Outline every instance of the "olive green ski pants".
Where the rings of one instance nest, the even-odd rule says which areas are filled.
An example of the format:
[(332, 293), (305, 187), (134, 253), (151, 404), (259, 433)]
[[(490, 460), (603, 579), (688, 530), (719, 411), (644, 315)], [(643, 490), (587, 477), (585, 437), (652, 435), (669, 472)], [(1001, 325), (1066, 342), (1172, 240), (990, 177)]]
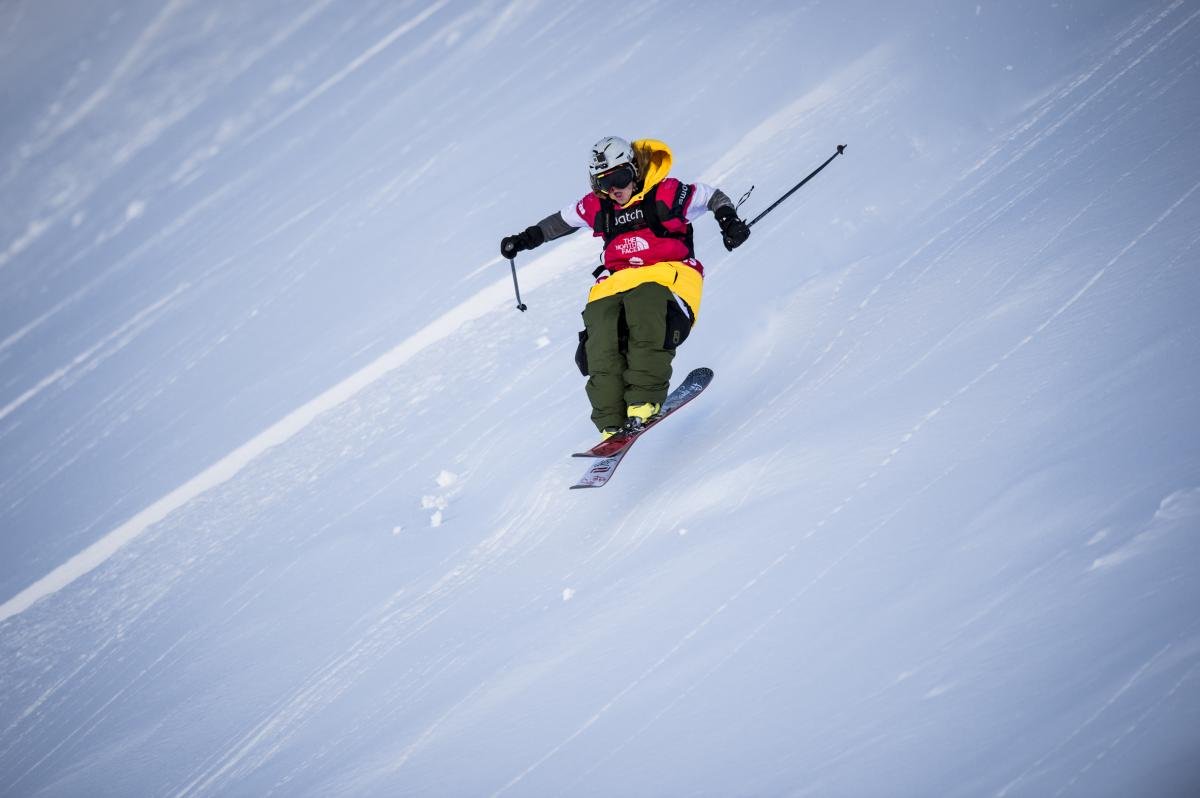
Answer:
[(590, 302), (582, 313), (587, 337), (585, 345), (589, 375), (586, 392), (593, 409), (591, 417), (598, 429), (623, 425), (627, 417), (627, 406), (648, 403), (661, 404), (667, 396), (675, 350), (666, 348), (667, 318), (668, 303), (676, 302), (669, 289), (657, 283), (644, 283), (624, 292)]

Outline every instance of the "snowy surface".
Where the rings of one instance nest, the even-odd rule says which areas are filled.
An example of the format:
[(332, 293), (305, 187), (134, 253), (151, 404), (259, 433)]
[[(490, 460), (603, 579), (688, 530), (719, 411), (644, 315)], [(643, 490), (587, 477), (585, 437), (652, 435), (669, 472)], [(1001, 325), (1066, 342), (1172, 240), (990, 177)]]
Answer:
[[(663, 3), (507, 2), (262, 2), (9, 0), (0, 18), (0, 795), (800, 795), (1187, 796), (1200, 789), (1200, 262), (1200, 5), (1194, 2)], [(598, 245), (582, 233), (518, 258), (526, 314), (518, 313), (497, 241), (583, 194), (587, 146), (607, 134), (661, 137), (676, 150), (675, 175), (718, 184), (756, 214), (845, 142), (847, 154), (758, 225), (746, 246), (726, 254), (710, 217), (697, 222), (697, 248), (708, 269), (704, 318), (677, 358), (677, 373), (705, 364), (717, 373), (704, 397), (642, 441), (602, 491), (567, 491), (586, 464), (568, 454), (596, 440), (572, 354)]]

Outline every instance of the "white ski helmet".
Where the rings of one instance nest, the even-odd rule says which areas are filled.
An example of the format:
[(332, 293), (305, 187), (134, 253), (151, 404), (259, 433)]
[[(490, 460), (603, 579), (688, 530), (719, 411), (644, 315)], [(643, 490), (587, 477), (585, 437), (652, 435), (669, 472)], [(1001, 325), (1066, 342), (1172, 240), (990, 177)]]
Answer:
[(594, 191), (602, 191), (598, 178), (605, 173), (612, 172), (620, 167), (628, 165), (631, 169), (634, 180), (638, 180), (640, 175), (635, 154), (629, 142), (621, 138), (609, 136), (601, 139), (592, 146), (589, 167), (589, 174), (591, 185)]

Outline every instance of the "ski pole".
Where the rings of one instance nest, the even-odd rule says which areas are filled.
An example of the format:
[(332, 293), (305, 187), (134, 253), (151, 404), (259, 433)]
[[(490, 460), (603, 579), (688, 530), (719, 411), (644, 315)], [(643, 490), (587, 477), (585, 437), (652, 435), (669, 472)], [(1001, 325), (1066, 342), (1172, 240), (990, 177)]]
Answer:
[(776, 207), (815, 176), (827, 166), (838, 156), (842, 154), (846, 149), (846, 145), (837, 145), (837, 151), (816, 169), (787, 192), (761, 213), (748, 223), (748, 226), (752, 226), (764, 217)]
[(515, 265), (515, 258), (509, 258), (511, 267), (517, 304), (517, 309), (522, 312), (526, 311), (527, 307), (521, 300)]

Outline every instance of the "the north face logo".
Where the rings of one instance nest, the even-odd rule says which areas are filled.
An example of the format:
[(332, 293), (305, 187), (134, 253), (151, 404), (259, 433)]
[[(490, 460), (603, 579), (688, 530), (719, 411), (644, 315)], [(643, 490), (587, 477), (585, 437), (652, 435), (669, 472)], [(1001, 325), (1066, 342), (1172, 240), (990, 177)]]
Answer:
[(640, 236), (631, 236), (626, 238), (621, 239), (616, 242), (616, 248), (619, 253), (628, 256), (643, 251), (650, 249), (650, 243)]

